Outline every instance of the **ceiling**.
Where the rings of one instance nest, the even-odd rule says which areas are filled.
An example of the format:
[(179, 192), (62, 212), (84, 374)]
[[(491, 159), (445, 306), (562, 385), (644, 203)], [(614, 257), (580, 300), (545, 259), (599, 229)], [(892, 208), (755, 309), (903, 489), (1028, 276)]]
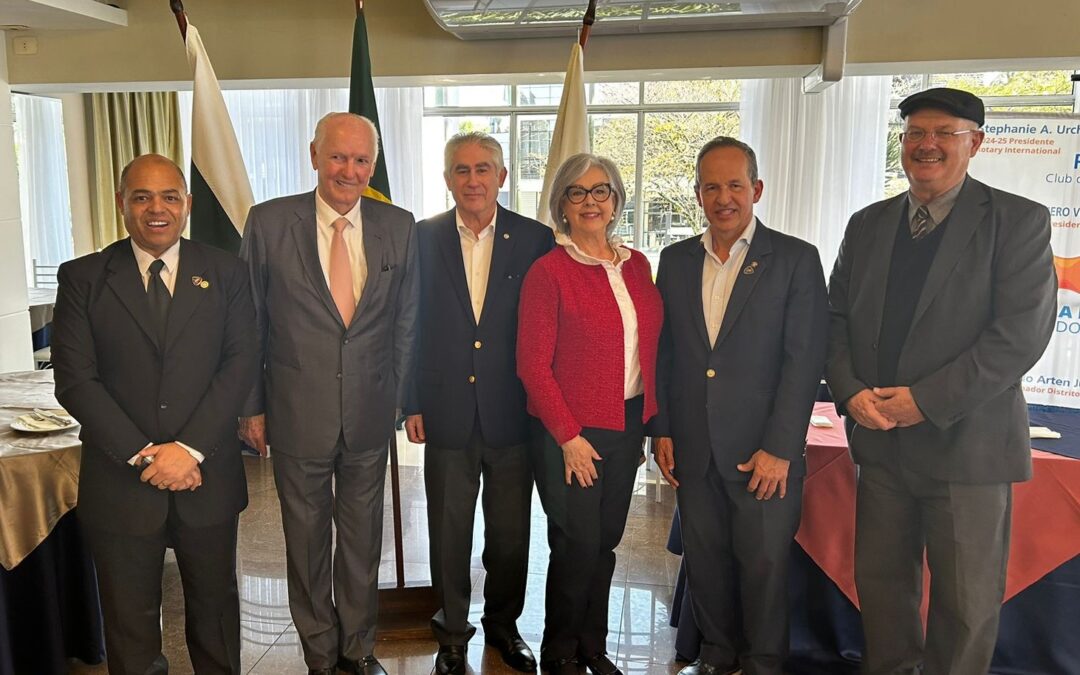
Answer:
[[(829, 26), (853, 12), (861, 0), (757, 0), (741, 2), (689, 2), (685, 0), (598, 0), (593, 34), (677, 32), (817, 26)], [(582, 22), (588, 0), (424, 0), (429, 12), (444, 29), (462, 39), (491, 39), (513, 37), (545, 37), (575, 34)]]
[(0, 0), (0, 30), (94, 30), (127, 26), (127, 11), (93, 0)]

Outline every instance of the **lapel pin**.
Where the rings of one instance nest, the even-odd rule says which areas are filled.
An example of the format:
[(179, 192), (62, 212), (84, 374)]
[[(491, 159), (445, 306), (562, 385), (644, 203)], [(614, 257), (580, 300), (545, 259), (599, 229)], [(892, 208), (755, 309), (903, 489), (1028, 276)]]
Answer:
[(202, 289), (207, 289), (211, 286), (209, 282), (200, 276), (191, 276), (191, 279), (193, 285)]
[(754, 273), (756, 268), (752, 265), (748, 265), (750, 266), (745, 267), (743, 271), (744, 276), (745, 275), (750, 275)]
[(504, 233), (503, 236), (504, 239), (508, 239), (510, 238), (510, 234), (508, 233)]
[(203, 280), (199, 285), (201, 289), (207, 289), (211, 286), (210, 285), (209, 281)]

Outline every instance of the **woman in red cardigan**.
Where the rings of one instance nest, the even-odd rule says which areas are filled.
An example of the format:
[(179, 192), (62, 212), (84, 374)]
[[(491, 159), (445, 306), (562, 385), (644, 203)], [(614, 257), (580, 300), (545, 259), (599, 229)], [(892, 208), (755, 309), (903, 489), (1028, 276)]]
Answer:
[(566, 160), (555, 174), (549, 208), (557, 227), (556, 248), (535, 262), (524, 279), (519, 309), (517, 368), (527, 394), (529, 412), (541, 421), (546, 432), (536, 454), (537, 481), (548, 520), (550, 555), (547, 579), (545, 627), (541, 651), (541, 666), (547, 673), (577, 673), (580, 662), (596, 675), (621, 673), (605, 654), (610, 583), (615, 565), (614, 551), (623, 534), (642, 448), (644, 423), (656, 413), (655, 366), (663, 308), (645, 256), (626, 247), (612, 235), (627, 197), (618, 170), (609, 159), (581, 153)]

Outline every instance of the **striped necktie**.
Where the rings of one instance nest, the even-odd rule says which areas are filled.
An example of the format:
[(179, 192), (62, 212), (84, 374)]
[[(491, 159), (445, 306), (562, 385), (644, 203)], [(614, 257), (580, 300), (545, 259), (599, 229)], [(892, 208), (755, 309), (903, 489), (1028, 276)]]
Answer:
[(934, 221), (930, 215), (927, 207), (924, 205), (918, 207), (912, 220), (910, 225), (911, 235), (914, 240), (919, 240), (931, 232), (935, 225)]

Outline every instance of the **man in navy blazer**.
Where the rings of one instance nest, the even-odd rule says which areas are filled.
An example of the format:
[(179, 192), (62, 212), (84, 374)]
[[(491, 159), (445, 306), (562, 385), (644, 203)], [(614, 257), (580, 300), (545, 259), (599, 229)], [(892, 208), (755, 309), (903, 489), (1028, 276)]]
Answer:
[(790, 547), (800, 519), (806, 431), (825, 360), (827, 324), (826, 290), (819, 255), (811, 244), (766, 228), (752, 213), (763, 189), (753, 149), (736, 139), (720, 136), (708, 142), (697, 155), (696, 193), (710, 226), (704, 234), (669, 246), (662, 252), (656, 281), (666, 306), (657, 373), (660, 414), (649, 425), (656, 442), (656, 459), (665, 477), (677, 490), (687, 575), (694, 615), (703, 637), (699, 659), (679, 672), (683, 675), (709, 675), (742, 671), (748, 675), (779, 675), (788, 645), (787, 565)]
[(235, 423), (244, 397), (256, 378), (257, 364), (253, 306), (245, 267), (235, 255), (180, 238), (192, 203), (182, 172), (169, 158), (145, 154), (132, 161), (122, 172), (117, 202), (130, 237), (60, 266), (52, 348), (57, 400), (82, 424), (78, 516), (94, 558), (102, 604), (110, 673), (167, 674), (170, 665), (161, 651), (160, 613), (162, 573), (166, 547), (174, 548), (184, 591), (186, 639), (195, 673), (240, 673), (240, 612), (235, 570), (238, 514), (247, 505), (247, 487)]
[(535, 657), (518, 633), (516, 622), (523, 608), (527, 574), (532, 477), (526, 450), (529, 422), (524, 391), (516, 373), (515, 357), (519, 293), (523, 277), (534, 261), (554, 247), (553, 231), (541, 224), (500, 207), (496, 198), (506, 177), (501, 146), (488, 135), (477, 132), (454, 135), (445, 146), (445, 181), (455, 200), (455, 208), (417, 224), (421, 272), (421, 303), (415, 377), (405, 408), (407, 433), (412, 442), (425, 443), (425, 471), (433, 584), (442, 604), (431, 623), (439, 644), (436, 673), (466, 673), (466, 644), (476, 630), (468, 621), (471, 590), (470, 569), (474, 512), (482, 476), (485, 525), (485, 611), (482, 619), (487, 643), (497, 648), (506, 664), (528, 673), (536, 669)]

